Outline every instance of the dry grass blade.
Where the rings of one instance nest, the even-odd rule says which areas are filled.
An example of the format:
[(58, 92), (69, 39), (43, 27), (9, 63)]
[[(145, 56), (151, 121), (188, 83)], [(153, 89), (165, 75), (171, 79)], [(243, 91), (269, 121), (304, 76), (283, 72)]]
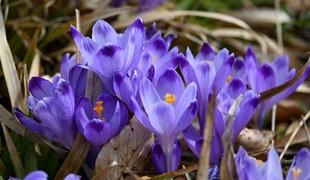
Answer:
[(16, 175), (19, 177), (23, 177), (25, 174), (25, 170), (23, 166), (22, 162), (16, 149), (13, 141), (6, 127), (3, 123), (1, 123), (5, 139), (9, 153), (11, 161), (12, 161)]
[[(189, 16), (194, 16), (208, 18), (221, 21), (235, 25), (245, 29), (250, 29), (250, 27), (243, 21), (239, 19), (229, 15), (219, 13), (211, 12), (199, 11), (179, 10), (174, 10), (170, 11), (166, 10), (155, 10), (146, 13), (140, 14), (139, 15), (144, 21), (146, 23), (152, 22), (160, 20), (170, 20), (178, 17)], [(123, 28), (127, 26), (133, 21), (134, 21), (135, 17), (131, 17), (125, 19), (121, 21), (119, 21), (113, 24), (113, 27), (118, 28)]]
[(303, 117), (298, 126), (291, 135), (290, 138), (286, 144), (283, 151), (280, 156), (280, 160), (282, 160), (283, 157), (291, 144), (298, 132), (303, 125), (310, 117), (310, 111), (308, 111), (306, 115)]
[[(264, 8), (265, 9), (259, 8), (255, 9), (245, 9), (231, 14), (239, 18), (252, 25), (265, 25), (263, 26), (269, 25), (273, 25), (277, 23), (278, 20), (281, 23), (289, 23), (291, 20), (288, 14), (285, 12), (281, 10), (270, 9)], [(277, 18), (273, 18), (277, 16), (279, 17)]]
[(29, 74), (29, 78), (33, 77), (34, 76), (39, 76), (40, 68), (40, 55), (38, 50), (36, 48), (35, 53), (35, 54), (33, 58)]
[(213, 131), (214, 121), (214, 117), (215, 99), (215, 95), (211, 96), (211, 97), (209, 109), (208, 116), (206, 120), (204, 129), (203, 133), (204, 135), (204, 139), (202, 149), (200, 154), (199, 167), (198, 166), (197, 180), (208, 180), (208, 171), (210, 164), (210, 156), (212, 140)]
[(177, 176), (185, 175), (185, 174), (190, 172), (195, 171), (198, 169), (198, 165), (192, 165), (192, 166), (185, 168), (181, 169), (177, 171), (170, 172), (160, 175), (149, 178), (149, 180), (161, 180), (166, 179), (173, 178)]
[(292, 79), (281, 85), (265, 91), (260, 94), (260, 103), (261, 103), (278, 94), (282, 92), (291, 86), (300, 79), (305, 72), (309, 69), (310, 63), (310, 57), (309, 57), (307, 62), (296, 74)]
[(67, 174), (72, 173), (77, 173), (80, 168), (84, 162), (85, 159), (87, 155), (90, 145), (86, 139), (80, 134), (78, 134), (70, 151), (66, 158), (61, 167), (58, 171), (55, 177), (55, 179), (63, 179)]
[[(0, 45), (1, 43), (0, 52), (0, 58), (4, 75), (7, 85), (10, 98), (12, 106), (16, 106), (20, 105), (18, 103), (23, 101), (18, 101), (22, 95), (20, 89), (21, 91), (21, 88), (19, 82), (18, 73), (17, 73), (12, 54), (7, 41), (5, 27), (5, 26), (2, 13), (0, 10)], [(0, 4), (0, 8), (1, 10), (1, 6)]]

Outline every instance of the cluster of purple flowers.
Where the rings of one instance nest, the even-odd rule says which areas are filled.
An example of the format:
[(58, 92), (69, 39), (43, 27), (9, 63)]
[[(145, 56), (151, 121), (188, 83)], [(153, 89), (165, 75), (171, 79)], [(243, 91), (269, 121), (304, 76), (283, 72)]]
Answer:
[[(65, 55), (61, 68), (61, 73), (53, 77), (52, 82), (36, 76), (29, 81), (29, 90), (31, 94), (28, 98), (28, 105), (34, 119), (28, 117), (15, 107), (14, 111), (20, 122), (32, 131), (36, 132), (70, 149), (77, 132), (81, 133), (92, 145), (93, 161), (102, 146), (121, 132), (122, 128), (127, 125), (132, 114), (150, 131), (155, 134), (156, 140), (152, 147), (152, 160), (155, 167), (160, 173), (177, 170), (181, 160), (181, 147), (178, 139), (180, 134), (184, 135), (185, 142), (195, 155), (199, 157), (203, 139), (203, 130), (207, 118), (211, 96), (215, 98), (214, 109), (214, 130), (211, 151), (211, 165), (218, 165), (223, 153), (222, 137), (226, 127), (226, 122), (229, 111), (238, 97), (242, 96), (241, 101), (238, 105), (230, 131), (232, 136), (232, 143), (234, 143), (240, 132), (247, 124), (255, 112), (257, 113), (255, 120), (259, 126), (262, 124), (264, 117), (273, 105), (293, 92), (304, 80), (308, 74), (309, 68), (296, 83), (283, 92), (263, 103), (259, 104), (259, 93), (282, 84), (291, 79), (295, 74), (295, 70), (289, 70), (289, 59), (285, 56), (280, 56), (270, 64), (260, 64), (251, 48), (248, 48), (245, 58), (235, 56), (225, 48), (216, 53), (209, 44), (204, 44), (198, 54), (194, 56), (188, 48), (185, 56), (179, 52), (178, 47), (170, 48), (171, 42), (175, 37), (171, 35), (163, 37), (161, 33), (157, 32), (153, 24), (147, 32), (142, 20), (138, 18), (122, 33), (117, 33), (106, 21), (98, 20), (93, 27), (92, 37), (86, 37), (73, 26), (71, 28), (73, 38), (80, 54), (71, 56)], [(87, 82), (87, 75), (90, 71), (101, 79), (94, 83), (102, 85), (100, 95), (93, 94), (95, 101), (85, 97)], [(193, 126), (192, 122), (197, 116), (199, 123), (199, 129)]]

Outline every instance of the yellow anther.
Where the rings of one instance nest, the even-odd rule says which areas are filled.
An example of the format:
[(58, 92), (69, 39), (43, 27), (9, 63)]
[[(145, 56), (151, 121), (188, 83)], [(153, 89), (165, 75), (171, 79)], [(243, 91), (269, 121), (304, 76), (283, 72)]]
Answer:
[(231, 75), (228, 75), (226, 81), (228, 83), (230, 83), (233, 78)]
[(104, 110), (103, 103), (103, 101), (98, 101), (97, 100), (96, 105), (93, 109), (95, 110), (93, 111), (96, 111), (98, 115), (98, 119), (101, 119), (101, 115), (103, 110)]
[(210, 64), (213, 65), (214, 65), (214, 62), (213, 61), (209, 61)]
[(292, 168), (293, 176), (293, 180), (297, 180), (297, 178), (300, 174), (301, 173), (301, 169), (299, 168), (294, 167)]
[(165, 101), (170, 104), (173, 104), (176, 100), (176, 95), (174, 94), (166, 93), (165, 96)]
[(158, 60), (158, 57), (155, 55), (153, 55), (152, 58), (155, 62), (156, 61)]

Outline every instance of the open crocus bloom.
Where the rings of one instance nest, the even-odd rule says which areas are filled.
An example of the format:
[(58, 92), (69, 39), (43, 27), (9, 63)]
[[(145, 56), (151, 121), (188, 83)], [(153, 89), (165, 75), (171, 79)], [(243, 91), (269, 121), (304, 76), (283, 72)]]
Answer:
[(69, 84), (64, 79), (60, 78), (55, 78), (53, 83), (45, 79), (38, 77), (33, 77), (29, 82), (29, 90), (32, 96), (28, 96), (28, 105), (31, 112), (36, 120), (32, 119), (28, 117), (18, 109), (14, 108), (13, 110), (16, 116), (22, 124), (32, 131), (40, 134), (63, 145), (68, 148), (70, 148), (73, 142), (76, 135), (76, 129), (73, 122), (74, 114), (75, 103), (75, 99), (73, 91)]
[(77, 106), (75, 117), (77, 126), (80, 133), (84, 135), (87, 140), (95, 147), (99, 148), (114, 136), (118, 135), (122, 128), (128, 124), (128, 112), (126, 106), (121, 102), (114, 96), (106, 94), (101, 94), (97, 99), (94, 105), (86, 98), (82, 98), (78, 101)]
[(267, 161), (263, 164), (261, 165), (257, 164), (256, 160), (248, 155), (246, 151), (241, 147), (240, 147), (237, 154), (235, 158), (235, 162), (238, 175), (239, 179), (242, 180), (257, 180), (255, 179), (262, 180), (264, 179), (269, 180), (283, 180), (282, 170), (280, 162), (279, 157), (275, 149), (272, 147), (269, 152)]
[(120, 72), (123, 74), (131, 74), (133, 69), (137, 66), (140, 56), (145, 37), (146, 31), (142, 21), (139, 17), (127, 28), (123, 34), (117, 34), (113, 27), (106, 22), (102, 20), (98, 20), (93, 27), (92, 39), (83, 36), (75, 27), (71, 26), (72, 35), (75, 42), (81, 54), (81, 60), (82, 64), (86, 64), (88, 68), (95, 72), (101, 79), (105, 87), (109, 92), (113, 93), (113, 80), (114, 74)]
[(309, 180), (310, 178), (310, 154), (309, 149), (305, 148), (302, 148), (295, 156), (294, 160), (291, 165), (287, 175), (286, 180)]
[[(164, 173), (165, 172), (176, 170), (179, 160), (181, 154), (176, 143), (177, 135), (190, 125), (196, 114), (197, 110), (197, 106), (196, 93), (197, 89), (194, 83), (189, 84), (185, 89), (181, 78), (174, 69), (168, 69), (160, 76), (156, 85), (155, 86), (146, 78), (143, 79), (140, 84), (140, 96), (146, 115), (134, 98), (132, 98), (132, 103), (136, 117), (144, 126), (155, 134), (161, 149), (160, 150), (158, 145), (154, 145), (152, 153), (153, 161), (158, 170), (163, 171), (163, 167), (165, 167)], [(164, 157), (165, 160), (159, 159)], [(160, 163), (165, 162), (165, 165)]]
[[(222, 156), (223, 152), (222, 137), (225, 131), (227, 116), (228, 118), (228, 113), (234, 102), (240, 94), (242, 96), (242, 100), (237, 108), (235, 113), (235, 117), (231, 126), (230, 132), (232, 135), (232, 142), (233, 144), (240, 132), (247, 124), (252, 116), (257, 105), (260, 97), (251, 90), (247, 90), (245, 84), (241, 80), (237, 79), (233, 79), (228, 86), (222, 89), (219, 93), (216, 98), (214, 114), (214, 128), (212, 140), (211, 155), (211, 164), (216, 166), (219, 162)], [(194, 153), (198, 158), (199, 156), (203, 141), (203, 137), (193, 126), (189, 126), (184, 132), (184, 137), (185, 141), (189, 147)]]
[[(245, 59), (245, 68), (246, 72), (247, 80), (250, 86), (256, 93), (260, 93), (267, 90), (283, 84), (284, 83), (293, 78), (296, 72), (295, 69), (289, 70), (289, 60), (287, 56), (280, 56), (274, 60), (271, 64), (264, 64), (260, 65), (256, 58), (255, 54), (250, 47), (248, 48)], [(258, 107), (258, 115), (256, 118), (256, 120), (258, 127), (262, 127), (264, 120), (265, 115), (270, 111), (273, 105), (277, 104), (280, 100), (284, 99), (294, 92), (301, 83), (305, 80), (309, 73), (310, 67), (308, 67), (304, 74), (292, 85), (288, 88), (282, 92), (274, 96), (268, 100), (262, 103)]]
[(197, 97), (199, 105), (198, 116), (199, 114), (199, 121), (201, 133), (203, 132), (204, 124), (207, 115), (209, 104), (209, 97), (212, 92), (215, 96), (224, 85), (227, 79), (231, 80), (230, 72), (235, 57), (231, 54), (230, 56), (227, 49), (223, 49), (216, 54), (209, 44), (205, 43), (195, 58), (188, 47), (186, 55), (187, 62), (181, 64), (181, 69), (185, 79), (188, 84), (192, 82), (196, 83), (198, 89), (197, 93)]

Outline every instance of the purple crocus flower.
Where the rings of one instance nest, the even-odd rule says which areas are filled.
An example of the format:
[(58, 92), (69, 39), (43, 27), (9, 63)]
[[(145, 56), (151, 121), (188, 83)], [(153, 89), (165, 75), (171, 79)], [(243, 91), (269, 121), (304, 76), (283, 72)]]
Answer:
[(302, 148), (295, 156), (294, 160), (291, 165), (287, 175), (286, 180), (309, 180), (310, 178), (310, 154), (309, 149), (305, 148)]
[(61, 71), (60, 69), (61, 75), (60, 77), (64, 79), (69, 83), (73, 90), (75, 95), (76, 101), (79, 97), (83, 97), (85, 94), (86, 85), (87, 75), (87, 70), (77, 65), (77, 58), (75, 53), (71, 58), (68, 52), (63, 58), (61, 65)]
[(146, 31), (142, 20), (138, 18), (127, 28), (123, 34), (119, 34), (106, 22), (102, 20), (98, 20), (93, 27), (92, 39), (83, 36), (75, 27), (71, 26), (72, 35), (75, 42), (80, 52), (81, 56), (81, 60), (82, 64), (87, 64), (87, 68), (95, 72), (101, 79), (105, 87), (108, 92), (113, 93), (113, 78), (115, 73), (120, 73), (124, 75), (132, 73), (133, 69), (137, 66), (140, 56), (145, 38)]
[[(26, 175), (23, 179), (24, 180), (48, 180), (48, 176), (45, 172), (40, 170), (35, 170), (37, 171), (34, 171)], [(79, 176), (75, 174), (69, 174), (63, 179), (66, 180), (79, 180), (81, 179), (80, 176)], [(22, 180), (19, 178), (9, 178), (9, 180)]]
[(239, 179), (242, 180), (253, 180), (260, 179), (273, 180), (271, 179), (283, 180), (282, 170), (280, 162), (279, 157), (275, 149), (272, 147), (269, 152), (267, 161), (263, 164), (262, 165), (258, 165), (255, 159), (249, 156), (245, 150), (241, 147), (240, 147), (237, 154), (235, 158), (235, 162), (238, 175)]
[(143, 79), (140, 84), (140, 94), (145, 113), (134, 98), (132, 98), (132, 103), (135, 115), (137, 118), (144, 126), (155, 134), (158, 143), (155, 144), (152, 149), (152, 158), (154, 165), (161, 173), (175, 170), (179, 165), (181, 153), (178, 143), (176, 143), (177, 135), (190, 125), (196, 114), (197, 110), (197, 106), (196, 93), (197, 89), (194, 83), (189, 84), (185, 89), (181, 78), (174, 69), (168, 69), (160, 76), (155, 86), (146, 78)]
[(29, 82), (29, 90), (32, 96), (28, 96), (28, 106), (30, 110), (34, 117), (34, 120), (28, 117), (17, 108), (12, 108), (16, 116), (22, 124), (32, 131), (40, 134), (63, 145), (68, 148), (70, 148), (73, 142), (76, 135), (76, 129), (73, 122), (74, 115), (75, 99), (73, 91), (68, 82), (61, 78), (57, 78), (52, 82), (49, 81), (40, 77), (33, 77)]
[(87, 140), (95, 147), (99, 148), (113, 137), (119, 134), (123, 127), (128, 124), (128, 112), (126, 106), (113, 95), (105, 94), (101, 94), (97, 99), (94, 106), (92, 104), (87, 98), (80, 98), (77, 104), (76, 115), (75, 113), (76, 124), (80, 133), (84, 135)]
[[(223, 152), (222, 137), (225, 131), (226, 127), (226, 122), (229, 110), (239, 95), (243, 96), (241, 101), (237, 109), (235, 114), (235, 118), (231, 127), (230, 132), (232, 135), (232, 142), (233, 144), (240, 132), (246, 125), (249, 121), (252, 116), (257, 105), (260, 97), (251, 90), (247, 90), (245, 84), (239, 79), (233, 79), (227, 86), (220, 91), (216, 97), (215, 107), (214, 112), (214, 127), (212, 144), (211, 151), (211, 164), (215, 165), (219, 164), (220, 159), (222, 156)], [(189, 147), (198, 158), (199, 156), (203, 141), (203, 137), (191, 124), (184, 132), (184, 137), (185, 141)]]
[(204, 127), (204, 123), (207, 116), (209, 101), (209, 97), (212, 92), (215, 96), (224, 85), (225, 85), (225, 81), (231, 81), (231, 77), (230, 73), (234, 60), (234, 56), (231, 54), (230, 56), (227, 49), (223, 49), (216, 54), (209, 44), (205, 43), (196, 57), (195, 58), (188, 47), (186, 57), (188, 61), (184, 63), (182, 63), (181, 68), (182, 72), (187, 83), (194, 82), (196, 83), (198, 88), (197, 97), (199, 105), (198, 115), (201, 132), (202, 134)]
[[(289, 70), (289, 60), (287, 56), (280, 56), (275, 59), (271, 64), (264, 64), (260, 65), (256, 58), (255, 54), (250, 47), (247, 49), (245, 60), (245, 68), (248, 82), (250, 86), (256, 93), (260, 93), (267, 90), (283, 84), (292, 78), (293, 78), (296, 72), (294, 69)], [(301, 83), (305, 80), (308, 75), (310, 69), (310, 65), (303, 75), (290, 87), (281, 93), (280, 93), (266, 101), (262, 103), (258, 106), (258, 115), (256, 118), (257, 126), (262, 127), (264, 118), (266, 114), (270, 111), (273, 105), (277, 104), (280, 100), (284, 99), (294, 92)]]
[(141, 105), (141, 101), (139, 95), (139, 85), (142, 79), (146, 77), (151, 81), (155, 83), (157, 82), (158, 78), (166, 69), (171, 68), (175, 69), (181, 62), (185, 61), (185, 59), (182, 55), (178, 54), (178, 48), (169, 49), (171, 42), (175, 37), (172, 35), (168, 35), (164, 39), (159, 31), (149, 37), (145, 40), (143, 47), (143, 51), (140, 57), (137, 67), (133, 70), (131, 74), (127, 73), (128, 74), (117, 73), (114, 78), (114, 84), (113, 84), (116, 95), (118, 96), (128, 104), (130, 109), (131, 109), (130, 99), (133, 95)]

